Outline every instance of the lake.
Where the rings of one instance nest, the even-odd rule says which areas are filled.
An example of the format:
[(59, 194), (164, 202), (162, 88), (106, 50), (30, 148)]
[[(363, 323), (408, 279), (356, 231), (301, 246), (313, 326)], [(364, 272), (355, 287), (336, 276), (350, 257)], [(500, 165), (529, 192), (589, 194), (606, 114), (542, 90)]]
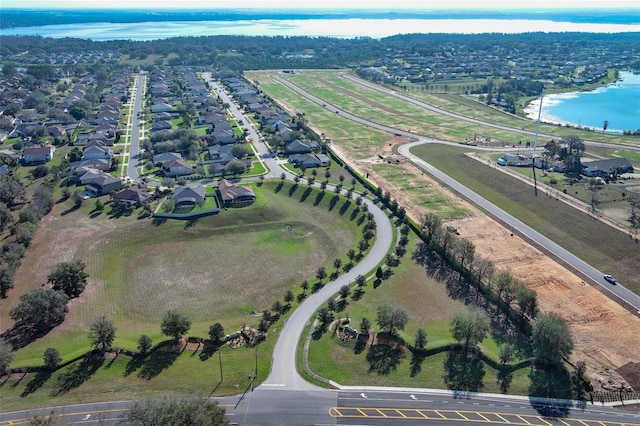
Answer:
[(350, 19), (266, 19), (223, 21), (182, 21), (121, 23), (101, 22), (10, 28), (0, 29), (0, 35), (36, 35), (52, 38), (71, 37), (98, 41), (113, 40), (125, 40), (144, 41), (174, 37), (229, 35), (268, 36), (321, 36), (347, 38), (362, 37), (380, 38), (398, 34), (423, 33), (458, 33), (462, 34), (501, 33), (507, 34), (531, 32), (578, 32), (603, 33), (640, 32), (640, 24), (591, 23), (563, 22), (544, 20), (506, 19), (375, 19), (354, 18)]
[[(541, 118), (542, 122), (586, 127), (602, 131), (604, 120), (608, 121), (607, 133), (621, 133), (625, 130), (635, 130), (640, 129), (640, 74), (635, 74), (628, 72), (621, 72), (619, 81), (593, 91), (545, 95), (543, 99)], [(540, 98), (531, 102), (524, 110), (528, 118), (537, 119), (540, 102)]]

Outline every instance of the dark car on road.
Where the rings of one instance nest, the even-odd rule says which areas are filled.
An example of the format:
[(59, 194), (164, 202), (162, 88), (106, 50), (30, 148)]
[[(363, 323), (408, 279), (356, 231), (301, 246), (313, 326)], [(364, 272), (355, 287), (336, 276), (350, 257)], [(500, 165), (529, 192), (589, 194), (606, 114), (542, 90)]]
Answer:
[(615, 285), (616, 283), (617, 285), (617, 281), (613, 276), (606, 274), (608, 275), (604, 275), (604, 279), (608, 282)]

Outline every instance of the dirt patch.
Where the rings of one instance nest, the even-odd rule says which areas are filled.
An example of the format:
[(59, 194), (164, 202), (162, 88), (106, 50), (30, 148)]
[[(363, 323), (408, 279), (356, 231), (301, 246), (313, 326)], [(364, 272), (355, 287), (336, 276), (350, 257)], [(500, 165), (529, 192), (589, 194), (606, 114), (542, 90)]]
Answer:
[(637, 390), (640, 389), (640, 362), (629, 362), (616, 370), (617, 372), (622, 375), (631, 386), (632, 388)]

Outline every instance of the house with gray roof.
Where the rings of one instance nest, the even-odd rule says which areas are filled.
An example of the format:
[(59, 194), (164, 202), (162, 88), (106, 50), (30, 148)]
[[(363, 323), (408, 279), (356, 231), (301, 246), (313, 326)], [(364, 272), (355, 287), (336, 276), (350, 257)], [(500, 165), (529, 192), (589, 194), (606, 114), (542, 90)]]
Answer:
[(192, 207), (203, 204), (206, 194), (206, 187), (201, 185), (194, 186), (190, 186), (178, 186), (170, 197), (170, 199), (174, 201), (175, 205), (181, 207)]

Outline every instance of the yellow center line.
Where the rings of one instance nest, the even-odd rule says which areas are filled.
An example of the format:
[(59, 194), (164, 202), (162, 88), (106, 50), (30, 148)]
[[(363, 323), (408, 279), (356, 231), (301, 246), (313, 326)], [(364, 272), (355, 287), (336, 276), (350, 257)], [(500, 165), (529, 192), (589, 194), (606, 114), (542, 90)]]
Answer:
[(455, 411), (455, 413), (462, 417), (463, 419), (468, 420), (469, 420), (466, 416), (462, 414), (463, 413), (459, 411)]
[(369, 417), (368, 414), (365, 413), (365, 412), (358, 408), (357, 411), (358, 411), (365, 417)]
[(429, 416), (424, 414), (423, 411), (424, 410), (415, 410), (424, 417), (428, 419), (429, 417)]
[(407, 417), (401, 410), (403, 409), (396, 409), (396, 412), (401, 416), (405, 418)]

